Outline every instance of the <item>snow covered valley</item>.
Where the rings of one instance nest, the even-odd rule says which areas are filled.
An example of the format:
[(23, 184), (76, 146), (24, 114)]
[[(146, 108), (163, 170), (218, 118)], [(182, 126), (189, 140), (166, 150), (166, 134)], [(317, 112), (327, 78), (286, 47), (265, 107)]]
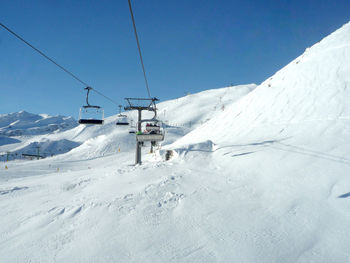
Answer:
[[(108, 118), (102, 127), (80, 125), (70, 129), (27, 137), (31, 142), (42, 140), (66, 140), (78, 144), (70, 151), (40, 160), (15, 160), (0, 164), (0, 262), (350, 262), (350, 176), (350, 121), (350, 24), (347, 24), (306, 51), (302, 55), (260, 85), (245, 85), (207, 91), (158, 104), (159, 116), (166, 125), (166, 139), (155, 153), (149, 153), (149, 146), (143, 147), (143, 164), (134, 166), (135, 135), (129, 134), (127, 127), (115, 127), (115, 116)], [(30, 143), (26, 138), (14, 136), (0, 144), (0, 151), (6, 151)], [(174, 154), (169, 161), (165, 161), (166, 150), (172, 150)], [(182, 111), (173, 111), (181, 106)]]

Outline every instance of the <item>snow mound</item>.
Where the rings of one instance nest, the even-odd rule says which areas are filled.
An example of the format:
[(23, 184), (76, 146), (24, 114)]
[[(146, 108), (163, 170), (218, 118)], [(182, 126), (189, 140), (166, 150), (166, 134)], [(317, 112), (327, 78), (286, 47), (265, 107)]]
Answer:
[[(192, 144), (183, 145), (182, 147), (181, 147), (174, 149), (175, 153), (174, 152), (171, 154), (176, 154), (174, 155), (179, 156), (184, 157), (187, 153), (192, 152), (205, 152), (210, 153), (215, 151), (216, 150), (216, 146), (212, 141), (208, 140), (203, 142)], [(161, 152), (162, 155), (166, 154), (166, 151), (172, 149), (171, 144), (170, 147), (168, 145), (164, 147), (163, 148)]]

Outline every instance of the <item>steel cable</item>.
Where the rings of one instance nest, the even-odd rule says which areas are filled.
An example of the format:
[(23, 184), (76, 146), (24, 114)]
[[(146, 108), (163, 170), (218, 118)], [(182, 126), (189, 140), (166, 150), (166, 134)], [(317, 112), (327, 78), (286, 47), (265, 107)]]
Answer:
[(145, 69), (142, 55), (141, 50), (141, 49), (137, 32), (136, 27), (135, 21), (132, 9), (131, 2), (132, 1), (128, 0), (129, 8), (134, 30), (134, 32), (137, 44), (140, 60), (142, 68), (145, 81), (145, 83), (147, 91), (149, 98), (151, 98), (150, 90), (149, 87)]
[[(37, 48), (24, 39), (6, 26), (4, 24), (0, 23), (0, 26), (19, 39), (34, 50), (41, 55), (58, 67), (75, 79), (85, 86), (86, 87), (90, 87), (88, 84), (79, 78), (74, 74), (56, 62), (51, 58), (45, 54)], [(92, 90), (101, 96), (102, 96), (113, 103), (117, 105), (119, 104), (113, 100), (100, 92), (92, 88), (90, 89)]]

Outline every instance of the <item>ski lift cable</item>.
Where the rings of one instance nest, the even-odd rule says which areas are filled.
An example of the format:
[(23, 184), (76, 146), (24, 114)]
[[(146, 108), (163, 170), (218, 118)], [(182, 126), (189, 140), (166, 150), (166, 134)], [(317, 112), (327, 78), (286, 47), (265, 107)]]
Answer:
[(95, 92), (115, 104), (117, 105), (119, 104), (112, 99), (106, 96), (100, 92), (92, 88), (85, 82), (79, 78), (74, 74), (56, 62), (51, 58), (45, 54), (37, 48), (24, 39), (6, 26), (0, 22), (0, 26), (16, 37), (34, 50), (41, 55), (58, 67), (65, 72), (82, 84), (86, 87), (88, 87)]
[(150, 90), (149, 87), (148, 82), (144, 65), (141, 49), (137, 32), (135, 21), (132, 9), (131, 1), (129, 0), (128, 0), (129, 8), (132, 21), (133, 25), (134, 32), (137, 44), (140, 60), (143, 72), (145, 83), (147, 91), (149, 98), (151, 98)]
[(116, 101), (106, 96), (100, 92), (94, 89), (91, 89), (98, 94), (111, 102), (116, 105), (119, 105)]

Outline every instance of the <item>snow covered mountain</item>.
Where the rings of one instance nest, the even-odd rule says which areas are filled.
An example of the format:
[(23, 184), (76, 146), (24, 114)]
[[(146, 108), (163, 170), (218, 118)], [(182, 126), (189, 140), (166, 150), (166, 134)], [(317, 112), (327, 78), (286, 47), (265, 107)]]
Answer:
[[(62, 138), (57, 138), (57, 134), (60, 134), (65, 131), (74, 128), (79, 124), (72, 117), (58, 116), (50, 116), (46, 114), (34, 114), (23, 111), (13, 113), (0, 115), (0, 160), (10, 159), (10, 160), (22, 158), (22, 154), (38, 154), (38, 149), (41, 156), (50, 156), (67, 152), (81, 144)], [(56, 134), (56, 139), (49, 139), (55, 137)]]
[[(148, 146), (143, 148), (143, 165), (134, 167), (135, 136), (129, 134), (126, 127), (115, 127), (115, 116), (108, 118), (103, 126), (80, 126), (61, 132), (35, 136), (25, 142), (68, 140), (80, 144), (69, 152), (41, 160), (29, 161), (17, 160), (8, 162), (1, 167), (0, 188), (0, 258), (6, 262), (239, 262), (349, 262), (350, 174), (349, 112), (350, 22), (308, 50), (302, 55), (257, 87), (253, 85), (240, 86), (208, 91), (158, 104), (159, 117), (166, 125), (166, 140), (157, 152), (150, 154)], [(20, 137), (6, 137), (8, 141), (0, 149), (17, 147)], [(164, 158), (165, 150), (173, 150), (173, 157), (167, 162)], [(135, 113), (130, 112), (128, 117), (135, 118)]]
[(56, 116), (50, 116), (46, 114), (42, 114), (38, 115), (29, 113), (25, 111), (15, 112), (17, 113), (3, 114), (0, 115), (0, 135), (10, 136), (33, 135), (48, 134), (57, 131), (62, 131), (70, 129), (77, 126), (79, 124), (72, 117)]

